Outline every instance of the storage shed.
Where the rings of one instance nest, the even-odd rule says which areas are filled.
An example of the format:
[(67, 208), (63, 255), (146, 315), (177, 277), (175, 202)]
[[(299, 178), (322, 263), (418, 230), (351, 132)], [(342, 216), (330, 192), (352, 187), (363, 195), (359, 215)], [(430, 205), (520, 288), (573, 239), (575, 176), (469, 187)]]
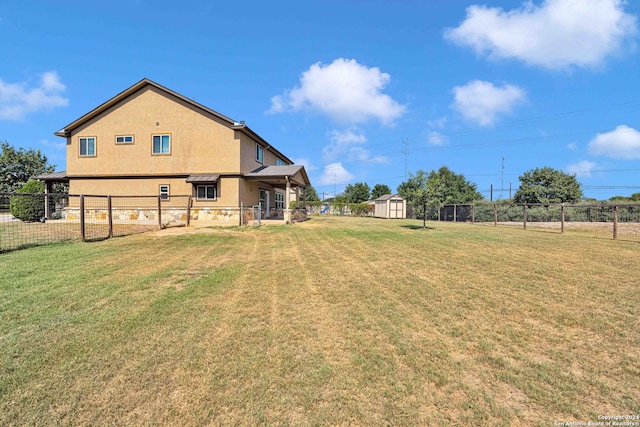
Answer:
[(380, 218), (385, 218), (402, 219), (406, 218), (406, 201), (400, 196), (392, 194), (387, 194), (375, 199), (375, 205), (374, 216)]

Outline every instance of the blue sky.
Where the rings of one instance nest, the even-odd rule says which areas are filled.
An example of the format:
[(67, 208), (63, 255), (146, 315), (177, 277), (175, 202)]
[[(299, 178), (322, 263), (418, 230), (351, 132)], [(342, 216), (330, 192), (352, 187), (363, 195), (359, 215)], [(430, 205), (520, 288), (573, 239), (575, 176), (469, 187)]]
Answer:
[(640, 2), (616, 0), (450, 1), (391, 0), (255, 1), (186, 1), (114, 0), (109, 2), (24, 0), (0, 5), (0, 36), (3, 62), (0, 68), (0, 139), (19, 147), (40, 149), (59, 170), (65, 169), (64, 141), (53, 133), (145, 77), (247, 125), (296, 162), (303, 163), (318, 194), (333, 195), (350, 183), (387, 184), (395, 191), (407, 172), (436, 169), (444, 165), (475, 182), (487, 199), (492, 184), (494, 198), (509, 198), (509, 185), (517, 189), (519, 175), (532, 168), (548, 166), (577, 174), (586, 196), (600, 199), (640, 192), (640, 55), (638, 51)]

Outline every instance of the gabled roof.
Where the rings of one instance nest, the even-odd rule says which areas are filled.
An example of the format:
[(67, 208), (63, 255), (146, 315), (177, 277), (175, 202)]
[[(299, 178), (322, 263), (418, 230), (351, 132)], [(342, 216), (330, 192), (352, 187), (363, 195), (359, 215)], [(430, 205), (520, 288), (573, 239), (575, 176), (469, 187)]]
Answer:
[(133, 94), (148, 86), (154, 87), (189, 104), (226, 122), (231, 126), (239, 124), (239, 123), (211, 109), (152, 81), (144, 77), (143, 79), (92, 110), (78, 119), (69, 124), (59, 131), (54, 133), (56, 136), (67, 137), (71, 131), (82, 125)]
[(402, 199), (403, 198), (396, 194), (389, 194), (381, 196), (378, 198), (374, 200), (376, 201), (385, 201), (394, 198)]
[(292, 178), (300, 172), (303, 182), (300, 184), (307, 185), (311, 184), (310, 183), (303, 165), (284, 165), (282, 166), (262, 166), (244, 175), (245, 178), (262, 179), (283, 179), (286, 177)]
[(266, 141), (242, 122), (238, 122), (184, 96), (152, 81), (146, 78), (144, 78), (133, 85), (66, 126), (53, 134), (62, 137), (69, 137), (72, 131), (81, 126), (128, 97), (148, 86), (151, 86), (184, 102), (203, 112), (214, 116), (222, 121), (227, 123), (231, 129), (243, 132), (263, 146), (274, 153), (283, 160), (287, 162), (293, 163), (289, 158), (273, 147)]

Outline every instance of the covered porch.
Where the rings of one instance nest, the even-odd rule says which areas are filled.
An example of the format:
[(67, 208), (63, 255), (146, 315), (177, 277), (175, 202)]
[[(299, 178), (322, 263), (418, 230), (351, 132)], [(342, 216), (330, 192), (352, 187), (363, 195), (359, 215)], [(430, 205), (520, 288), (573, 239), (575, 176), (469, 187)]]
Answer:
[[(302, 165), (287, 165), (283, 166), (263, 166), (244, 175), (244, 178), (248, 181), (256, 181), (267, 185), (275, 190), (274, 195), (274, 204), (271, 203), (270, 194), (266, 194), (266, 190), (259, 190), (259, 204), (263, 207), (261, 213), (266, 221), (279, 223), (284, 222), (288, 224), (306, 219), (306, 211), (304, 208), (306, 197), (306, 189), (310, 184), (306, 171)], [(302, 201), (300, 209), (298, 206), (298, 201)], [(292, 201), (296, 202), (292, 208)]]

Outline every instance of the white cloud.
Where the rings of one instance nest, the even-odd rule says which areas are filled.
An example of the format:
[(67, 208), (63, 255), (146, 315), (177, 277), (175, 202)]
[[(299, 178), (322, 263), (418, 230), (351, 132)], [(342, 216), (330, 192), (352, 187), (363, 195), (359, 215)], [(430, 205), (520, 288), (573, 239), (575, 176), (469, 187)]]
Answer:
[(356, 177), (349, 172), (343, 167), (341, 162), (336, 163), (328, 164), (324, 169), (322, 176), (320, 178), (320, 185), (334, 185), (332, 184), (342, 185), (350, 183)]
[(319, 62), (313, 65), (303, 73), (300, 79), (300, 85), (272, 98), (271, 113), (278, 113), (286, 111), (298, 111), (307, 110), (318, 111), (330, 117), (334, 121), (344, 123), (362, 123), (372, 119), (377, 119), (385, 125), (389, 125), (403, 114), (406, 108), (381, 91), (390, 82), (390, 75), (382, 72), (377, 67), (369, 68), (360, 64), (355, 60), (350, 60), (339, 58), (327, 66)]
[(567, 149), (571, 150), (572, 151), (576, 151), (578, 148), (577, 144), (574, 142), (567, 144)]
[(602, 156), (621, 159), (640, 159), (640, 132), (632, 128), (625, 125), (620, 125), (613, 131), (605, 133), (599, 133), (589, 142), (588, 147), (590, 154), (597, 156)]
[(368, 155), (368, 151), (363, 148), (362, 146), (367, 140), (364, 134), (357, 133), (352, 130), (342, 131), (333, 130), (331, 136), (331, 143), (323, 148), (322, 152), (324, 160), (330, 161), (336, 159), (339, 155), (349, 154), (349, 160), (353, 160), (354, 155), (357, 158), (362, 156), (362, 154)]
[(586, 177), (590, 177), (592, 172), (597, 165), (596, 163), (590, 161), (584, 160), (577, 163), (567, 166), (566, 171), (571, 174), (576, 174), (576, 176)]
[(507, 84), (501, 87), (494, 86), (491, 82), (475, 80), (464, 86), (457, 86), (453, 88), (454, 96), (454, 102), (452, 107), (459, 112), (467, 119), (477, 123), (483, 126), (489, 126), (493, 124), (499, 114), (508, 113), (519, 103), (523, 102), (526, 98), (525, 91), (517, 86)]
[(620, 51), (628, 40), (637, 34), (636, 17), (624, 12), (625, 0), (545, 0), (539, 6), (530, 1), (526, 1), (521, 8), (506, 11), (501, 8), (473, 5), (467, 8), (466, 18), (458, 27), (445, 30), (445, 38), (459, 45), (472, 47), (478, 55), (487, 55), (490, 59), (514, 58), (529, 64), (552, 69), (561, 69), (569, 66), (592, 67), (601, 65), (605, 58)]
[(445, 127), (448, 120), (448, 116), (444, 116), (434, 121), (428, 121), (427, 123), (429, 127), (433, 128), (437, 128), (441, 129)]
[(314, 167), (310, 159), (306, 158), (292, 158), (291, 160), (297, 165), (303, 165), (306, 171), (308, 172), (314, 169)]
[(436, 146), (440, 146), (445, 145), (448, 141), (448, 137), (436, 131), (430, 131), (427, 137), (427, 143), (430, 145)]
[(21, 120), (25, 118), (27, 114), (43, 110), (50, 110), (54, 108), (68, 105), (69, 100), (61, 95), (66, 90), (66, 86), (62, 84), (56, 72), (50, 71), (43, 74), (38, 85), (34, 87), (28, 87), (27, 83), (6, 83), (0, 79), (0, 119), (5, 120)]

